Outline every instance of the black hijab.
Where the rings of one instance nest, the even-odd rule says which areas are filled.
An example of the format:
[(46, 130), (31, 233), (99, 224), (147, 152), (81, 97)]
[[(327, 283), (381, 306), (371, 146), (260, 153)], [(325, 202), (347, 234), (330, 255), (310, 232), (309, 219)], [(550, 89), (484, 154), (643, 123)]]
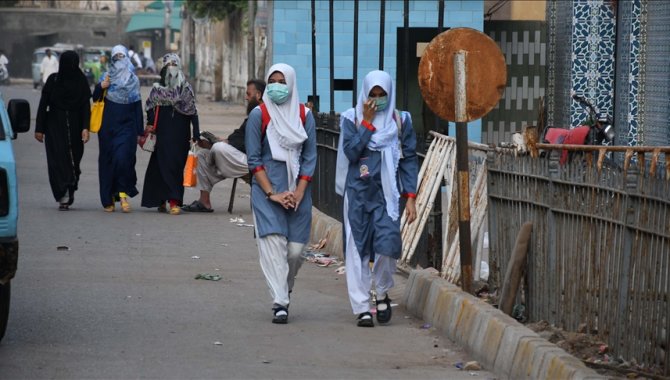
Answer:
[(51, 100), (52, 104), (58, 108), (66, 110), (76, 110), (84, 104), (88, 104), (91, 97), (90, 87), (83, 73), (79, 67), (79, 57), (77, 53), (73, 51), (66, 51), (61, 56), (59, 62), (59, 69), (52, 92)]

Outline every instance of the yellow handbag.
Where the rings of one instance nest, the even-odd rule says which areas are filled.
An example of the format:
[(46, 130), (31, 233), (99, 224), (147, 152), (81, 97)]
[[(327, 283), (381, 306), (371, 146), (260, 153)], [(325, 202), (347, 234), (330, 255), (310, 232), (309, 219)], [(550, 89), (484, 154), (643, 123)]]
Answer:
[(98, 101), (94, 101), (91, 107), (91, 111), (89, 128), (90, 132), (95, 133), (99, 131), (101, 127), (104, 108), (104, 101), (106, 94), (106, 90), (105, 88), (102, 98)]

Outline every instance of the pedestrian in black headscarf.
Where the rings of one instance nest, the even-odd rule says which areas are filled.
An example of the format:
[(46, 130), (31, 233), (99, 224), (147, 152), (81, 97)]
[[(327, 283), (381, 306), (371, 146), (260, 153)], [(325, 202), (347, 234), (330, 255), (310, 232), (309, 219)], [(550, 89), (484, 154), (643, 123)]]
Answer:
[(49, 77), (43, 88), (36, 119), (35, 137), (37, 141), (45, 143), (47, 158), (49, 180), (54, 198), (59, 204), (59, 210), (66, 211), (74, 201), (74, 193), (78, 187), (78, 183), (81, 172), (80, 165), (84, 150), (84, 145), (89, 139), (90, 104), (91, 92), (85, 76), (79, 67), (79, 57), (75, 51), (67, 51), (61, 54), (58, 73)]

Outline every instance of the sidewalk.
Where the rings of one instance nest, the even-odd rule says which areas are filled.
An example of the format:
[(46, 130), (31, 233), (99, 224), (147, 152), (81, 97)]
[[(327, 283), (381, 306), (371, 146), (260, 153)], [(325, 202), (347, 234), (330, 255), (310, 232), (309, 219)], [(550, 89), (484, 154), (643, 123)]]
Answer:
[[(485, 303), (444, 280), (432, 269), (410, 272), (409, 279), (401, 275), (396, 275), (396, 286), (390, 296), (393, 300), (401, 300), (401, 306), (413, 315), (428, 322), (436, 328), (445, 336), (461, 345), (488, 369), (498, 374), (512, 378), (557, 378), (572, 379), (601, 378), (596, 372), (588, 368), (580, 361), (492, 306)], [(341, 224), (314, 208), (313, 215), (311, 241), (316, 242), (327, 238), (323, 251), (342, 260)], [(222, 130), (227, 131), (241, 106), (205, 101), (199, 109), (204, 120), (208, 123), (205, 128), (201, 123), (201, 129), (209, 128), (211, 132)], [(237, 116), (242, 120), (244, 111)]]

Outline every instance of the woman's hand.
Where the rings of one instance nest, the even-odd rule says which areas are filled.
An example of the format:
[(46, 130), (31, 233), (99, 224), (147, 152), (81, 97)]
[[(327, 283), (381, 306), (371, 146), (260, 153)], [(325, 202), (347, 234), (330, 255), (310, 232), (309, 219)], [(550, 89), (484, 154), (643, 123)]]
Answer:
[(88, 142), (90, 137), (88, 129), (83, 129), (81, 134), (83, 143), (87, 143)]
[(304, 197), (304, 188), (298, 187), (297, 187), (295, 192), (293, 193), (294, 199), (294, 208), (296, 212), (301, 202)]
[(110, 80), (109, 76), (106, 76), (104, 80), (101, 83), (101, 88), (103, 89), (107, 89), (110, 85)]
[(35, 132), (34, 136), (37, 141), (41, 143), (43, 143), (44, 138), (44, 134), (39, 132)]
[(405, 210), (407, 216), (406, 220), (408, 224), (410, 224), (414, 221), (415, 221), (417, 217), (416, 206), (415, 204), (416, 200), (415, 198), (408, 198), (406, 203)]
[(269, 197), (269, 199), (279, 204), (286, 209), (294, 208), (295, 204), (294, 193), (287, 191), (284, 192), (278, 194), (274, 194)]
[(377, 107), (375, 100), (371, 99), (369, 99), (364, 102), (363, 107), (363, 116), (364, 120), (371, 124), (374, 119), (375, 113), (376, 113)]

